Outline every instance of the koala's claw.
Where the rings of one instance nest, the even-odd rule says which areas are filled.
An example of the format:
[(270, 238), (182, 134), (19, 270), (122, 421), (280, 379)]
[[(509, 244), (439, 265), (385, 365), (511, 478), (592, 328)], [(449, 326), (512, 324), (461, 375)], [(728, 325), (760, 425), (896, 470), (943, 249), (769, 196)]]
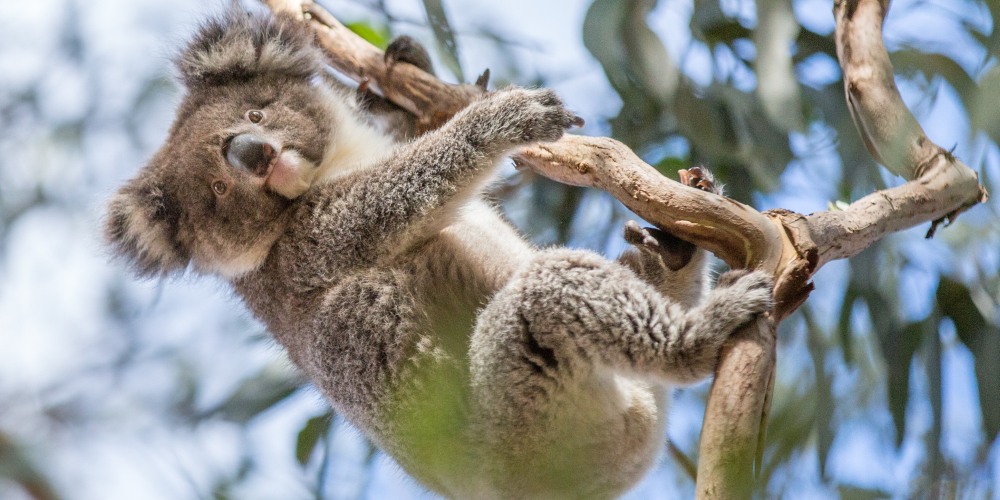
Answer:
[(642, 252), (662, 258), (664, 264), (673, 271), (679, 270), (688, 264), (697, 250), (696, 246), (660, 229), (650, 227), (644, 228), (634, 221), (629, 220), (625, 225), (624, 234), (624, 240)]
[[(661, 257), (665, 265), (672, 271), (678, 271), (689, 263), (697, 250), (696, 246), (671, 234), (656, 228), (642, 228), (632, 220), (625, 225), (624, 237), (626, 241), (648, 255), (655, 255)], [(722, 185), (717, 183), (709, 170), (703, 166), (694, 166), (688, 169), (678, 170), (679, 179), (682, 184), (716, 194), (722, 194)], [(735, 275), (730, 279), (734, 281), (739, 277)]]
[(501, 125), (486, 131), (492, 134), (492, 139), (486, 138), (488, 142), (499, 139), (503, 145), (518, 146), (538, 142), (549, 142), (558, 140), (569, 127), (582, 126), (583, 120), (578, 116), (565, 108), (562, 101), (556, 93), (549, 89), (528, 89), (512, 87), (490, 93), (480, 104), (479, 110), (488, 115), (487, 120)]
[(636, 221), (630, 220), (625, 223), (624, 238), (628, 243), (644, 249), (651, 249), (659, 246), (659, 244), (649, 231), (650, 228), (642, 228)]
[(678, 171), (680, 182), (687, 186), (696, 188), (708, 192), (722, 195), (722, 185), (717, 183), (712, 173), (705, 166), (694, 166), (690, 168)]
[(403, 35), (394, 39), (386, 49), (383, 58), (387, 67), (392, 68), (397, 62), (405, 62), (411, 64), (424, 71), (429, 73), (434, 74), (432, 62), (427, 50), (418, 42), (409, 36)]

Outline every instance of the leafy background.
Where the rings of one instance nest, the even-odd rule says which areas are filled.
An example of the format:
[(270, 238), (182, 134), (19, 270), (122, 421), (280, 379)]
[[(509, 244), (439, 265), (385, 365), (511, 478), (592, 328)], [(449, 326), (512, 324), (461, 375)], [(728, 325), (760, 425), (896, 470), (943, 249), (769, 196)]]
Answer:
[[(138, 282), (106, 257), (98, 233), (103, 200), (132, 174), (165, 136), (178, 96), (168, 58), (204, 15), (224, 8), (221, 3), (94, 0), (0, 1), (0, 174), (0, 498), (412, 498), (429, 496), (328, 408), (219, 281), (191, 277), (162, 282)], [(618, 137), (667, 174), (694, 163), (706, 163), (721, 176), (730, 195), (762, 209), (782, 207), (802, 212), (823, 210), (901, 181), (877, 166), (863, 148), (846, 112), (832, 38), (832, 3), (826, 0), (581, 0), (478, 2), (463, 0), (360, 0), (323, 2), (331, 11), (378, 45), (403, 32), (426, 42), (446, 80), (470, 79), (489, 66), (496, 82), (554, 86), (589, 123), (585, 133)], [(780, 328), (778, 376), (763, 470), (763, 496), (866, 498), (915, 495), (1000, 498), (1000, 227), (996, 197), (926, 241), (923, 227), (892, 235), (851, 260), (830, 264), (817, 275), (813, 297)], [(1000, 4), (977, 0), (896, 0), (884, 32), (903, 96), (931, 137), (976, 169), (992, 194), (1000, 177)], [(613, 255), (622, 250), (619, 232), (629, 214), (604, 193), (570, 188), (510, 169), (496, 192), (512, 220), (536, 242), (594, 248)], [(669, 435), (681, 452), (694, 455), (707, 384), (676, 391)], [(694, 483), (669, 457), (628, 496), (634, 498), (690, 496)]]

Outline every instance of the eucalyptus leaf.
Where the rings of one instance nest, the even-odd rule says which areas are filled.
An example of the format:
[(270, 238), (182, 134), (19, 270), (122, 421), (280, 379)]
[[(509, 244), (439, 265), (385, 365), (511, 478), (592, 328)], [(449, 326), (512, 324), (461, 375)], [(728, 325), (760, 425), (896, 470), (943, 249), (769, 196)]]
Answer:
[(763, 465), (760, 484), (768, 484), (768, 479), (778, 466), (787, 463), (798, 453), (802, 443), (808, 441), (815, 427), (817, 395), (811, 387), (797, 387), (793, 389), (775, 387), (774, 407), (768, 419), (768, 432), (766, 438), (765, 461)]
[(735, 21), (726, 16), (721, 7), (719, 0), (695, 0), (694, 5), (694, 10), (691, 18), (690, 25), (693, 36), (711, 45), (725, 41), (729, 36), (724, 35), (720, 37), (718, 33), (728, 33), (732, 28), (732, 26)]
[(719, 155), (730, 155), (736, 148), (735, 136), (730, 125), (731, 120), (728, 115), (729, 111), (722, 100), (713, 94), (714, 89), (708, 89), (705, 97), (700, 97), (693, 88), (686, 86), (677, 96), (673, 110), (677, 117), (678, 125), (682, 132), (692, 143), (693, 147), (703, 154), (710, 155), (706, 159), (714, 165), (719, 159)]
[(297, 436), (295, 453), (297, 462), (304, 467), (308, 464), (310, 458), (321, 439), (329, 434), (333, 424), (333, 412), (328, 412), (309, 419), (299, 432)]
[(859, 293), (853, 282), (846, 287), (838, 318), (837, 327), (844, 363), (849, 366), (854, 363), (854, 342), (851, 329), (851, 317), (855, 304), (859, 299)]
[(796, 51), (793, 57), (796, 62), (803, 60), (815, 54), (820, 53), (825, 54), (835, 60), (837, 59), (836, 46), (831, 37), (813, 32), (807, 28), (801, 26), (795, 41)]
[(927, 337), (935, 333), (929, 320), (905, 325), (901, 331), (897, 332), (898, 336), (897, 341), (892, 343), (891, 347), (884, 348), (883, 353), (886, 361), (887, 375), (888, 404), (895, 428), (895, 443), (897, 447), (901, 445), (905, 432), (907, 421), (907, 415), (906, 410), (909, 402), (910, 376), (910, 368), (914, 356), (922, 341)]
[(19, 484), (30, 497), (42, 500), (54, 500), (60, 498), (41, 468), (33, 462), (21, 446), (4, 433), (0, 432), (0, 482), (9, 481)]
[(978, 307), (969, 288), (957, 281), (942, 276), (936, 295), (938, 307), (943, 315), (950, 318), (955, 326), (957, 336), (973, 355), (984, 427), (989, 441), (994, 440), (1000, 431), (1000, 366), (1000, 327)]
[(964, 95), (976, 87), (976, 83), (972, 77), (957, 61), (941, 54), (930, 53), (914, 49), (899, 49), (889, 55), (894, 69), (897, 73), (908, 74), (921, 73), (929, 78), (938, 75), (944, 78), (956, 91), (960, 95)]
[(800, 27), (795, 18), (790, 0), (757, 0), (758, 25), (753, 34), (753, 39), (757, 49), (757, 57), (754, 65), (757, 77), (757, 93), (767, 117), (779, 128), (786, 131), (804, 129), (804, 124), (802, 116), (798, 82), (794, 71), (791, 51), (792, 43), (798, 36)]
[(458, 43), (441, 0), (422, 0), (426, 15), (438, 43), (444, 64), (461, 82), (465, 81), (460, 61)]
[(231, 395), (223, 403), (206, 413), (210, 415), (217, 415), (226, 420), (239, 423), (246, 423), (291, 395), (302, 383), (300, 378), (285, 370), (278, 370), (271, 367), (266, 367), (252, 377), (243, 381)]
[[(849, 288), (857, 295), (855, 300), (862, 300), (867, 307), (869, 320), (885, 365), (888, 404), (895, 428), (895, 444), (900, 445), (905, 432), (907, 420), (906, 410), (909, 396), (910, 376), (909, 371), (915, 353), (924, 340), (927, 323), (921, 322), (916, 324), (904, 323), (899, 316), (898, 276), (893, 265), (887, 266), (886, 259), (877, 252), (867, 251), (850, 259), (852, 274)], [(887, 244), (884, 240), (873, 245), (872, 249), (885, 249)], [(842, 321), (847, 321), (849, 326), (849, 316), (841, 315)]]
[(833, 395), (833, 376), (826, 366), (826, 361), (828, 349), (824, 340), (827, 336), (813, 318), (813, 307), (806, 306), (801, 309), (802, 316), (805, 321), (807, 332), (807, 347), (812, 361), (815, 380), (816, 408), (816, 413), (813, 423), (817, 438), (817, 452), (821, 473), (825, 478), (827, 462), (835, 437), (834, 417), (835, 399)]
[(845, 500), (881, 500), (894, 497), (888, 490), (874, 488), (867, 488), (846, 484), (837, 485), (837, 492), (840, 494), (835, 497)]
[(680, 78), (680, 72), (660, 38), (649, 28), (645, 21), (646, 17), (655, 5), (655, 0), (633, 0), (625, 3), (628, 7), (627, 18), (628, 26), (621, 31), (625, 49), (628, 69), (633, 77), (649, 97), (663, 104), (672, 103)]
[(583, 39), (585, 47), (600, 63), (609, 81), (620, 95), (629, 85), (624, 59), (624, 50), (620, 41), (620, 34), (626, 15), (626, 2), (620, 2), (616, 0), (595, 0), (589, 7), (584, 20), (583, 33)]
[(680, 73), (674, 66), (662, 44), (645, 23), (645, 15), (654, 3), (647, 0), (596, 0), (591, 4), (584, 21), (583, 38), (585, 46), (601, 65), (610, 83), (623, 101), (621, 112), (611, 120), (613, 135), (635, 149), (661, 138), (673, 129), (668, 123), (667, 101), (672, 100), (680, 84)]
[(997, 28), (1000, 27), (1000, 3), (990, 0), (983, 2), (989, 10), (993, 28), (985, 48), (992, 54), (995, 55), (1000, 54), (1000, 29)]
[(754, 187), (763, 190), (773, 190), (777, 185), (778, 176), (793, 158), (789, 145), (787, 132), (775, 126), (766, 116), (761, 102), (754, 94), (748, 93), (727, 85), (713, 84), (706, 93), (706, 98), (719, 101), (724, 107), (722, 123), (726, 128), (726, 134), (722, 137), (730, 143), (727, 148), (716, 153), (736, 158), (752, 179)]
[(710, 46), (721, 45), (731, 46), (737, 40), (751, 38), (752, 34), (751, 30), (742, 25), (738, 21), (726, 18), (722, 18), (710, 24), (707, 24), (701, 34), (701, 38)]
[(690, 168), (690, 162), (685, 158), (669, 156), (662, 159), (653, 166), (661, 173), (669, 177), (674, 178), (679, 170)]
[(1000, 106), (996, 106), (1000, 99), (1000, 66), (995, 66), (979, 79), (978, 86), (971, 99), (970, 113), (972, 125), (976, 128), (985, 131), (995, 141), (1000, 141)]

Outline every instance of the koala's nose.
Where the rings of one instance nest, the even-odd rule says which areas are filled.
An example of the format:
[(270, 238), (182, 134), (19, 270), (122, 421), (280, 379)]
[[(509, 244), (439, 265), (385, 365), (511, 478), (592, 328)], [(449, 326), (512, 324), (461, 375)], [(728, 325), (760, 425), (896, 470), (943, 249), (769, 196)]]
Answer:
[(232, 138), (228, 144), (226, 155), (227, 161), (234, 167), (244, 169), (257, 176), (263, 176), (267, 174), (268, 167), (273, 159), (279, 154), (275, 146), (263, 139), (252, 134), (241, 134)]

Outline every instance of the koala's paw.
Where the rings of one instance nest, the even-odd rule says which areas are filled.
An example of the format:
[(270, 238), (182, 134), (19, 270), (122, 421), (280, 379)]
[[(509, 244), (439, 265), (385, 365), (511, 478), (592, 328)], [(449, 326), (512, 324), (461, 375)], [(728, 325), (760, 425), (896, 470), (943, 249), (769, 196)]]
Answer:
[(384, 55), (384, 60), (387, 67), (392, 68), (396, 63), (401, 62), (409, 63), (430, 74), (434, 74), (433, 66), (429, 55), (426, 49), (418, 42), (405, 34), (394, 39), (385, 50)]
[(723, 185), (717, 183), (713, 175), (707, 167), (701, 166), (694, 166), (690, 168), (678, 171), (679, 179), (682, 184), (708, 192), (721, 195), (723, 192)]
[(663, 264), (673, 271), (677, 271), (687, 265), (692, 259), (697, 248), (696, 246), (660, 229), (650, 227), (644, 228), (634, 221), (628, 221), (625, 226), (624, 233), (624, 239), (643, 253), (650, 256), (657, 256), (662, 259)]
[(712, 313), (720, 315), (719, 319), (727, 323), (730, 329), (735, 329), (749, 322), (757, 316), (770, 310), (773, 306), (773, 279), (770, 274), (761, 271), (733, 270), (722, 275), (719, 279), (716, 288), (713, 292), (714, 298), (713, 302), (718, 310)]
[(548, 142), (558, 140), (569, 127), (583, 125), (583, 120), (565, 108), (560, 98), (551, 89), (529, 89), (510, 87), (487, 95), (479, 104), (478, 111), (485, 114), (479, 118), (489, 126), (478, 128), (486, 137), (481, 138), (486, 142), (496, 142), (506, 148), (538, 142)]

